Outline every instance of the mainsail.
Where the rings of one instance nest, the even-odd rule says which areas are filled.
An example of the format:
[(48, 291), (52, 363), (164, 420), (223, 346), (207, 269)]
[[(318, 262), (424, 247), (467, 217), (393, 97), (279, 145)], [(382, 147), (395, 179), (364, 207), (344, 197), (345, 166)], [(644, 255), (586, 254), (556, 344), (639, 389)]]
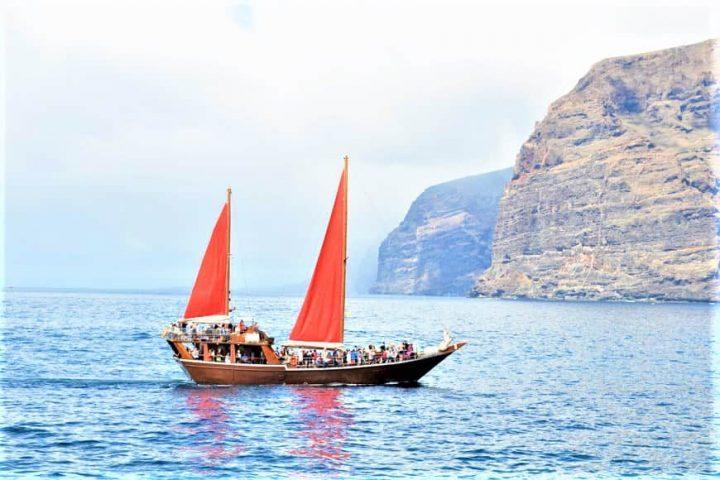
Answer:
[(229, 257), (230, 235), (230, 189), (228, 189), (228, 199), (222, 209), (214, 228), (204, 256), (183, 317), (185, 319), (203, 320), (203, 317), (211, 317), (206, 319), (212, 321), (215, 316), (229, 316)]
[(328, 225), (317, 262), (301, 309), (295, 324), (289, 336), (288, 345), (319, 346), (339, 346), (343, 343), (344, 329), (346, 259), (348, 160), (345, 156), (345, 163)]

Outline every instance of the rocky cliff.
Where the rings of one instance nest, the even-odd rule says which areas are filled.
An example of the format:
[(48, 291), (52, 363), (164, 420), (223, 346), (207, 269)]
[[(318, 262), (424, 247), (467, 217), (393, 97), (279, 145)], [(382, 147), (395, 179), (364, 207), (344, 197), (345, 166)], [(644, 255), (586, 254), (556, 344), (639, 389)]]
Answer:
[(430, 187), (414, 201), (402, 223), (390, 233), (379, 249), (377, 281), (371, 292), (376, 293), (448, 295), (466, 295), (472, 288), (476, 276), (490, 265), (492, 240), (498, 205), (505, 185), (512, 175), (512, 168), (464, 178)]
[(554, 102), (518, 154), (514, 174), (501, 200), (495, 234), (492, 265), (477, 282), (474, 290), (477, 295), (578, 299), (718, 300), (718, 170), (720, 155), (718, 144), (719, 94), (715, 66), (718, 56), (716, 40), (634, 56), (607, 59), (595, 65), (571, 92)]

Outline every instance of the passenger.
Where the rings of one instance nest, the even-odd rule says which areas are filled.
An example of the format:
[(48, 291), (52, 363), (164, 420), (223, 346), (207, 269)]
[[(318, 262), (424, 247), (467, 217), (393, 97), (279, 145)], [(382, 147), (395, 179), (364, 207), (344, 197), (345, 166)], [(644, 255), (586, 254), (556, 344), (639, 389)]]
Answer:
[(352, 350), (348, 350), (345, 355), (345, 362), (346, 364), (351, 365), (352, 363)]
[(374, 350), (372, 347), (372, 345), (370, 345), (366, 351), (368, 359), (368, 363), (372, 364), (373, 363), (374, 363), (375, 358), (374, 354)]
[(239, 333), (244, 333), (246, 329), (246, 327), (244, 321), (241, 319), (237, 326)]
[(399, 360), (399, 353), (398, 348), (394, 343), (391, 347), (391, 358), (393, 362), (395, 362)]

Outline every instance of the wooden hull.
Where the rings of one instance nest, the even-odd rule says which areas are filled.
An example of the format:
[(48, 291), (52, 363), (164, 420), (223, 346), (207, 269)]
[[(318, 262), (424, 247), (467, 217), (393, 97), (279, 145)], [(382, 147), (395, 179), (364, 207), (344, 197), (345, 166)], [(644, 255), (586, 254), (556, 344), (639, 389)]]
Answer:
[(375, 385), (390, 383), (415, 383), (439, 363), (465, 344), (461, 342), (435, 354), (424, 356), (416, 359), (399, 362), (356, 366), (319, 368), (290, 368), (284, 365), (229, 364), (193, 360), (177, 359), (191, 379), (199, 384), (222, 385), (263, 384), (340, 384)]

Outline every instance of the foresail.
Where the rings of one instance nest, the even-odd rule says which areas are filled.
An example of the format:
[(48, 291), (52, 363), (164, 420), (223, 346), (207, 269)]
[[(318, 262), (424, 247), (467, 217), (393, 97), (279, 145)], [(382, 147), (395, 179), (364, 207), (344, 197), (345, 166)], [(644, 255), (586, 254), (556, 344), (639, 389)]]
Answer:
[(187, 319), (217, 315), (229, 315), (229, 287), (228, 283), (229, 261), (229, 203), (226, 203), (223, 208), (213, 230), (211, 237), (204, 256), (183, 317)]
[(347, 211), (347, 159), (346, 161), (330, 218), (317, 262), (302, 307), (295, 324), (289, 336), (290, 341), (299, 344), (342, 344), (344, 334), (345, 278)]

